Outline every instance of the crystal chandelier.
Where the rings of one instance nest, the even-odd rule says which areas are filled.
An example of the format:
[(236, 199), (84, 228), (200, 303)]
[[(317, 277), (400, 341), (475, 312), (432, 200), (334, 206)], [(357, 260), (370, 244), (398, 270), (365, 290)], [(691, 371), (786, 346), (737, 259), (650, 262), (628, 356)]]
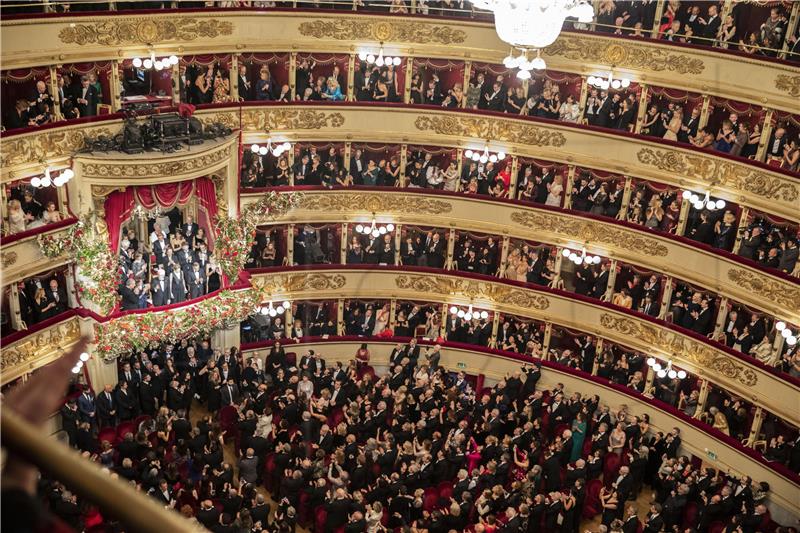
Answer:
[(630, 86), (631, 80), (626, 78), (613, 78), (612, 72), (610, 70), (607, 77), (597, 76), (589, 76), (587, 80), (588, 84), (602, 90), (626, 88)]
[(43, 177), (33, 177), (30, 182), (30, 185), (36, 188), (41, 188), (53, 186), (57, 187), (61, 187), (64, 185), (74, 177), (74, 173), (70, 168), (66, 169), (54, 178), (52, 178), (50, 169), (46, 168)]
[(379, 67), (388, 66), (399, 66), (401, 63), (401, 58), (399, 57), (384, 56), (383, 47), (383, 43), (381, 43), (377, 57), (372, 52), (362, 51), (357, 55), (361, 61), (365, 61), (370, 65), (374, 64)]
[(589, 265), (594, 264), (598, 264), (602, 261), (600, 256), (592, 256), (587, 254), (584, 246), (579, 256), (579, 254), (565, 247), (562, 251), (562, 255), (577, 265), (585, 264)]
[(779, 332), (789, 346), (794, 346), (797, 342), (797, 337), (787, 325), (782, 321), (778, 321), (775, 325), (775, 329)]
[(489, 315), (487, 311), (474, 311), (471, 303), (468, 307), (467, 312), (457, 306), (454, 305), (449, 308), (451, 314), (463, 319), (467, 321), (471, 321), (474, 317), (475, 318), (486, 320)]
[(273, 156), (278, 157), (287, 151), (291, 149), (292, 145), (288, 142), (277, 144), (273, 144), (271, 139), (268, 138), (266, 145), (253, 144), (251, 147), (251, 151), (255, 154), (264, 155), (271, 153)]
[[(540, 67), (532, 65), (527, 56), (527, 51), (543, 49), (553, 43), (560, 33), (566, 17), (576, 17), (580, 23), (588, 23), (593, 20), (594, 10), (591, 0), (472, 0), (474, 7), (491, 11), (494, 15), (496, 32), (501, 40), (522, 51), (520, 58), (508, 57), (518, 62), (521, 57), (524, 63), (516, 65), (530, 77), (530, 70)], [(537, 55), (537, 64), (544, 68), (544, 61)]]
[(475, 151), (469, 149), (464, 152), (464, 157), (473, 161), (484, 164), (488, 162), (495, 162), (504, 160), (506, 158), (506, 154), (502, 151), (495, 154), (489, 152), (488, 143), (487, 143), (484, 148), (483, 152)]
[(695, 209), (700, 210), (705, 208), (709, 210), (723, 209), (727, 203), (723, 200), (712, 200), (708, 191), (707, 190), (703, 198), (689, 190), (685, 190), (682, 194), (682, 198), (689, 201)]
[(131, 218), (136, 218), (142, 220), (154, 220), (159, 218), (162, 216), (162, 212), (161, 208), (158, 204), (151, 210), (146, 209), (141, 204), (137, 204), (134, 208), (131, 214)]
[(394, 224), (390, 223), (383, 225), (378, 225), (374, 214), (370, 225), (358, 224), (355, 228), (355, 232), (365, 235), (371, 235), (376, 238), (381, 235), (393, 232), (395, 228)]
[(273, 306), (273, 302), (269, 300), (267, 306), (261, 305), (256, 307), (256, 312), (266, 316), (275, 317), (284, 313), (289, 310), (291, 305), (289, 301), (285, 301), (277, 305), (277, 307)]
[(661, 378), (669, 377), (671, 379), (686, 379), (687, 373), (683, 370), (675, 370), (672, 365), (672, 361), (668, 359), (666, 366), (662, 366), (654, 357), (651, 357), (646, 360), (648, 366), (651, 367), (658, 377)]
[(143, 59), (139, 57), (134, 57), (132, 61), (133, 66), (137, 68), (154, 69), (158, 71), (172, 66), (178, 64), (179, 58), (175, 55), (158, 59), (155, 55), (154, 51), (150, 50), (150, 57)]

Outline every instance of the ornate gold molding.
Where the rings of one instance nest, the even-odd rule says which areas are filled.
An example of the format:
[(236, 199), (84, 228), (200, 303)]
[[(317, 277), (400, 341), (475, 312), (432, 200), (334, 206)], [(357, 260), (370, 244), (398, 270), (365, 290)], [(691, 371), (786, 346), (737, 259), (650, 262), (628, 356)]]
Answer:
[(601, 325), (605, 328), (636, 339), (645, 344), (661, 351), (689, 361), (705, 372), (717, 372), (730, 379), (735, 379), (745, 386), (752, 387), (758, 383), (758, 374), (752, 369), (736, 361), (733, 357), (719, 353), (715, 350), (691, 339), (662, 328), (624, 317), (617, 317), (603, 312), (600, 318)]
[(64, 322), (59, 323), (41, 331), (37, 332), (10, 346), (4, 346), (0, 358), (0, 371), (17, 376), (32, 369), (31, 363), (38, 359), (54, 353), (77, 341), (81, 335), (79, 322), (77, 317), (73, 317)]
[(124, 192), (126, 188), (125, 186), (115, 186), (91, 185), (91, 194), (94, 199), (99, 199), (103, 200), (112, 193), (117, 191)]
[[(220, 147), (215, 150), (200, 154), (195, 157), (172, 161), (147, 163), (113, 162), (106, 163), (100, 162), (82, 163), (82, 177), (87, 178), (149, 178), (178, 175), (196, 171), (204, 170), (228, 158), (234, 145)], [(192, 156), (192, 152), (186, 152), (179, 155)]]
[(536, 294), (531, 291), (515, 288), (495, 283), (491, 283), (452, 277), (443, 277), (432, 275), (400, 275), (395, 278), (396, 288), (445, 295), (451, 294), (470, 299), (486, 300), (490, 302), (507, 304), (539, 310), (546, 310), (550, 305), (549, 300), (544, 296)]
[(302, 22), (298, 27), (300, 35), (322, 39), (391, 42), (406, 44), (459, 44), (465, 42), (467, 36), (465, 31), (456, 29), (449, 25), (437, 25), (424, 22), (398, 20), (394, 21), (380, 20), (374, 21), (368, 18), (364, 20), (342, 19), (330, 19)]
[(247, 109), (242, 114), (242, 128), (248, 130), (316, 130), (324, 128), (339, 128), (343, 126), (345, 121), (344, 115), (338, 112), (330, 113), (324, 111), (289, 109)]
[(4, 139), (0, 159), (0, 166), (5, 167), (28, 163), (34, 163), (48, 159), (70, 155), (84, 146), (86, 139), (96, 137), (100, 135), (109, 136), (113, 135), (112, 131), (108, 128), (86, 130), (82, 128), (73, 128), (66, 130), (55, 130)]
[(511, 214), (511, 219), (516, 223), (529, 229), (546, 231), (559, 234), (576, 241), (590, 243), (594, 242), (601, 243), (606, 246), (617, 247), (651, 256), (666, 257), (670, 250), (655, 239), (636, 234), (634, 231), (620, 228), (614, 228), (607, 224), (601, 225), (595, 222), (587, 221), (552, 213), (545, 214), (526, 211), (516, 211)]
[(461, 117), (426, 114), (417, 118), (414, 123), (415, 127), (421, 131), (432, 131), (438, 134), (462, 137), (472, 137), (537, 146), (554, 147), (563, 147), (566, 143), (566, 138), (561, 132), (548, 130), (532, 124), (528, 124), (518, 121), (481, 117)]
[(394, 212), (398, 211), (427, 214), (445, 214), (452, 211), (452, 203), (445, 201), (422, 197), (418, 195), (388, 194), (371, 193), (366, 192), (362, 193), (342, 193), (327, 195), (302, 195), (298, 208), (330, 212), (351, 212), (355, 209), (364, 210), (370, 212)]
[(191, 17), (171, 17), (157, 19), (141, 17), (133, 18), (116, 18), (101, 22), (85, 24), (72, 24), (59, 32), (58, 36), (62, 43), (82, 45), (94, 44), (106, 46), (117, 45), (150, 45), (166, 42), (175, 42), (194, 41), (200, 39), (212, 39), (233, 34), (233, 22)]
[(797, 312), (800, 308), (800, 286), (796, 285), (789, 285), (770, 278), (765, 275), (743, 269), (735, 268), (727, 271), (728, 279), (734, 283), (740, 285), (746, 289), (762, 296), (764, 299), (773, 301), (785, 308), (790, 312)]
[(11, 251), (9, 252), (2, 252), (0, 255), (0, 265), (4, 268), (16, 264), (18, 256), (16, 252)]
[(792, 76), (781, 74), (776, 77), (775, 86), (778, 90), (786, 92), (793, 97), (800, 97), (800, 76)]
[(543, 50), (544, 54), (550, 56), (559, 56), (571, 60), (597, 63), (621, 68), (636, 69), (658, 72), (669, 71), (681, 74), (701, 74), (705, 68), (704, 62), (700, 59), (687, 55), (674, 53), (666, 49), (627, 42), (623, 45), (616, 43), (610, 43), (581, 36), (574, 36), (562, 34), (554, 43)]
[(636, 154), (640, 163), (654, 167), (660, 170), (670, 172), (700, 180), (711, 186), (727, 187), (732, 189), (744, 191), (769, 199), (780, 198), (784, 201), (793, 202), (800, 198), (800, 189), (796, 183), (783, 182), (777, 178), (772, 178), (760, 170), (720, 159), (699, 155), (682, 153), (671, 150), (662, 150), (651, 148), (643, 148)]
[(334, 290), (342, 288), (346, 283), (346, 277), (340, 274), (333, 274), (315, 273), (286, 274), (271, 276), (268, 278), (253, 278), (253, 286), (260, 290), (264, 295), (269, 296), (275, 293), (284, 294), (307, 291), (311, 291)]

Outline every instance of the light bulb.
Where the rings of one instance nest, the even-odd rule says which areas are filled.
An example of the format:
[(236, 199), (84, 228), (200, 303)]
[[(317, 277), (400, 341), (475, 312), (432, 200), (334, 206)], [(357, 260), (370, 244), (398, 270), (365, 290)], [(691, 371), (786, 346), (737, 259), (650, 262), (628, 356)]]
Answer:
[(77, 366), (76, 366), (72, 368), (71, 371), (74, 374), (79, 374), (81, 370), (81, 368)]
[(45, 175), (41, 180), (41, 186), (44, 187), (49, 187), (52, 183), (52, 181), (49, 175)]
[(41, 178), (37, 177), (33, 177), (30, 182), (31, 186), (38, 188), (42, 186), (41, 181), (42, 181)]
[(473, 152), (473, 151), (469, 149), (464, 152), (464, 156), (468, 159), (472, 158)]
[(274, 317), (277, 315), (277, 311), (273, 308), (269, 308), (268, 312), (269, 316)]
[(386, 225), (386, 227), (387, 231), (391, 232), (394, 231), (395, 227), (392, 223), (390, 223)]
[(726, 206), (726, 202), (723, 200), (721, 199), (716, 201), (716, 209), (722, 209)]
[(457, 315), (460, 318), (464, 318), (465, 316), (465, 312), (462, 310), (458, 310)]
[(401, 62), (401, 58), (399, 57), (394, 57), (393, 60), (393, 65), (396, 66), (400, 66)]
[(386, 227), (382, 226), (378, 229), (378, 230), (381, 235), (385, 235), (387, 232), (387, 231)]
[(501, 161), (505, 159), (506, 158), (506, 154), (503, 152), (499, 152), (497, 155), (497, 159)]
[(649, 357), (646, 362), (648, 366), (652, 367), (655, 363), (656, 362), (655, 358), (651, 357)]
[(375, 61), (375, 66), (376, 64), (379, 68), (380, 67), (384, 66), (384, 61), (383, 57), (379, 56)]
[(521, 70), (517, 72), (517, 78), (523, 80), (528, 80), (532, 77), (530, 71), (526, 70)]
[(595, 256), (594, 259), (594, 264), (600, 264), (602, 259), (600, 256)]
[(359, 224), (355, 227), (355, 231), (359, 233), (363, 233), (363, 229), (364, 229), (363, 225)]
[(786, 339), (786, 343), (790, 346), (794, 346), (797, 342), (797, 337), (795, 336), (791, 336)]
[(575, 261), (576, 266), (577, 265), (581, 265), (583, 262), (583, 258), (582, 256), (578, 256)]
[(701, 201), (697, 201), (693, 203), (693, 207), (698, 210), (702, 210), (704, 206), (704, 203)]
[(595, 76), (589, 76), (587, 79), (587, 83), (591, 85), (594, 85), (597, 79)]
[(667, 376), (667, 371), (663, 369), (659, 371), (658, 370), (657, 374), (659, 378), (663, 378)]
[(787, 328), (783, 330), (782, 329), (781, 334), (784, 338), (788, 338), (792, 336), (792, 333), (790, 329)]
[(562, 251), (562, 255), (565, 257), (569, 257), (570, 253), (571, 253), (569, 249), (565, 248)]
[(143, 63), (144, 68), (149, 69), (153, 67), (154, 63), (150, 58), (148, 58), (144, 60)]
[(493, 163), (497, 162), (497, 156), (494, 154), (493, 154), (489, 156), (489, 161)]
[(570, 252), (570, 254), (568, 256), (570, 260), (574, 262), (577, 257), (577, 254), (573, 253), (575, 252)]
[(283, 146), (284, 150), (286, 151), (290, 150), (292, 146), (291, 143), (287, 141), (288, 142), (284, 142), (282, 146)]
[(668, 376), (670, 379), (674, 379), (677, 377), (677, 373), (676, 371), (671, 369), (671, 370), (668, 371)]
[(263, 146), (259, 147), (259, 154), (263, 156), (268, 154), (269, 151), (267, 147), (266, 146)]
[(516, 65), (516, 58), (511, 55), (507, 55), (503, 60), (503, 64), (505, 67), (510, 69), (515, 67)]
[(278, 305), (276, 309), (277, 314), (282, 314), (285, 312), (285, 308), (281, 305)]
[(366, 60), (367, 58), (367, 62), (371, 64), (374, 63), (375, 63), (375, 56), (372, 54), (368, 54)]
[(683, 190), (682, 197), (683, 199), (688, 200), (691, 198), (692, 194), (693, 193), (689, 190), (685, 190), (684, 192)]
[(631, 81), (625, 78), (624, 77), (621, 81), (621, 85), (623, 88), (627, 88), (630, 86), (631, 82)]
[(775, 329), (779, 331), (783, 331), (786, 327), (786, 323), (782, 321), (778, 321), (775, 325)]
[(611, 83), (611, 87), (614, 89), (619, 89), (621, 86), (621, 82), (618, 80), (613, 80)]
[(476, 162), (479, 161), (480, 157), (480, 154), (477, 152), (473, 152), (471, 159)]
[(265, 316), (269, 314), (269, 308), (265, 307), (261, 307), (260, 309), (260, 313)]
[(153, 62), (153, 66), (155, 70), (161, 70), (163, 66), (162, 62), (159, 60), (157, 60)]
[(697, 203), (700, 199), (700, 197), (696, 194), (692, 193), (689, 197), (690, 201), (693, 203)]
[(465, 320), (467, 321), (471, 321), (473, 317), (473, 314), (469, 312), (467, 312), (464, 317)]
[(679, 370), (677, 373), (677, 377), (680, 379), (685, 379), (687, 375), (687, 373), (683, 370)]
[(169, 56), (168, 61), (170, 65), (177, 65), (179, 62), (179, 58), (175, 55), (174, 54)]
[(71, 180), (74, 176), (74, 172), (73, 170), (68, 168), (63, 171), (61, 175), (65, 182)]
[(384, 58), (384, 62), (386, 66), (391, 66), (393, 63), (394, 58), (388, 56)]
[(135, 68), (141, 68), (143, 63), (141, 58), (137, 57), (135, 57), (134, 59), (133, 57), (132, 63)]
[(480, 314), (480, 318), (485, 320), (485, 319), (489, 318), (487, 317), (489, 316), (487, 311), (481, 311)]
[(85, 362), (89, 360), (90, 359), (90, 355), (86, 352), (83, 352), (80, 356), (80, 360)]
[(451, 306), (449, 310), (451, 314), (455, 315), (458, 313), (459, 309), (455, 306)]
[(481, 155), (479, 159), (480, 163), (484, 164), (488, 161), (488, 157), (485, 155)]
[(533, 69), (541, 70), (546, 68), (546, 64), (544, 60), (540, 57), (536, 57), (533, 61), (530, 62)]
[(358, 56), (361, 61), (363, 61), (367, 59), (367, 53), (363, 51), (359, 52)]
[(570, 15), (575, 16), (578, 20), (578, 22), (586, 24), (591, 23), (594, 19), (594, 9), (592, 3), (581, 3), (576, 6), (570, 10)]
[(259, 153), (259, 150), (260, 148), (258, 144), (255, 144), (251, 145), (251, 152), (255, 153)]
[(371, 233), (371, 235), (375, 238), (377, 238), (380, 234), (380, 233), (378, 229), (374, 229)]
[(57, 187), (61, 187), (64, 183), (63, 179), (60, 175), (53, 179), (53, 184)]
[(284, 301), (283, 303), (282, 301), (282, 306), (286, 309), (288, 310), (289, 309), (291, 304), (290, 303), (289, 301)]
[(655, 372), (658, 372), (662, 370), (662, 367), (660, 363), (659, 362), (655, 362), (652, 367)]
[(608, 81), (607, 80), (603, 80), (600, 86), (601, 89), (606, 90), (608, 89), (610, 85)]

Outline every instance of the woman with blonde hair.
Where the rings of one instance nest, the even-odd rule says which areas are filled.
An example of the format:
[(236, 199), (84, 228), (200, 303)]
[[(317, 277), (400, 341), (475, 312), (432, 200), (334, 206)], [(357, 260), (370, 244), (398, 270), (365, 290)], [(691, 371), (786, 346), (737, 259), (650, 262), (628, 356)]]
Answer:
[(13, 199), (8, 202), (8, 214), (9, 234), (13, 234), (22, 232), (26, 230), (26, 225), (25, 214), (21, 207), (20, 200)]
[(548, 193), (545, 204), (546, 205), (559, 207), (561, 204), (561, 196), (564, 190), (562, 184), (561, 176), (557, 176), (553, 182), (547, 185)]
[(657, 229), (659, 227), (664, 216), (664, 211), (662, 206), (660, 197), (656, 195), (653, 195), (650, 200), (649, 205), (646, 211), (645, 227), (653, 229)]
[(42, 219), (45, 224), (49, 224), (59, 222), (63, 219), (62, 218), (61, 213), (56, 209), (56, 205), (53, 201), (49, 201), (46, 205), (45, 211), (43, 214)]
[(221, 71), (217, 70), (214, 76), (213, 85), (213, 96), (212, 103), (225, 103), (230, 101), (230, 90), (229, 86), (230, 84), (229, 79), (225, 76), (223, 76)]

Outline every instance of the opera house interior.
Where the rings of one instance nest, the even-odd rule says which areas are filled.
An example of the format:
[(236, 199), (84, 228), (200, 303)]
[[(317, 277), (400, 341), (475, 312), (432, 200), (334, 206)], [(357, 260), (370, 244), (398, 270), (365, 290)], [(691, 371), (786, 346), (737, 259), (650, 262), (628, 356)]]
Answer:
[(373, 0), (197, 1), (3, 0), (0, 4), (0, 205), (2, 210), (0, 340), (1, 529), (5, 532), (441, 533), (788, 533), (800, 527), (800, 0)]

